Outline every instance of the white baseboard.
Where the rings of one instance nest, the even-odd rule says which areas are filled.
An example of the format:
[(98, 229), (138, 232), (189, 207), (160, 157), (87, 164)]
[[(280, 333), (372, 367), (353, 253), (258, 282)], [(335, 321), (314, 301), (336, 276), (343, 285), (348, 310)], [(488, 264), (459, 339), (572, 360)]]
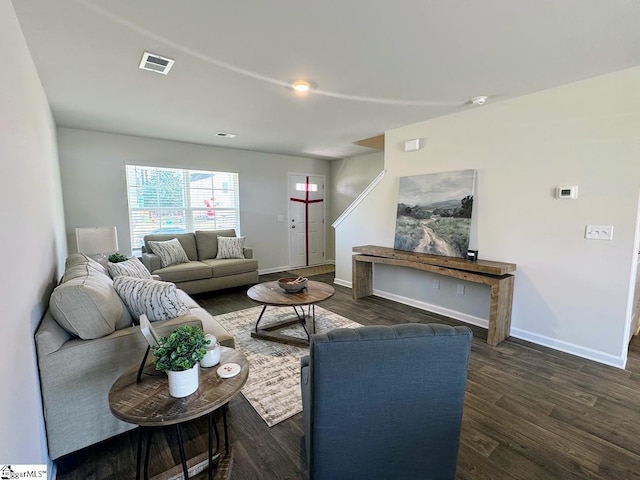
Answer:
[[(277, 267), (274, 267), (266, 269), (259, 269), (258, 271), (259, 275), (260, 275), (283, 272), (290, 270), (292, 270), (292, 267), (286, 266), (281, 266)], [(335, 265), (335, 261), (333, 260), (328, 260), (323, 263), (326, 265)], [(308, 268), (303, 266), (301, 267), (294, 267), (297, 268)]]
[(546, 336), (541, 335), (528, 331), (512, 327), (511, 330), (511, 336), (560, 351), (600, 363), (619, 368), (624, 369), (626, 365), (627, 357), (615, 356), (585, 347)]
[(484, 328), (488, 328), (488, 320), (446, 308), (440, 306), (390, 293), (374, 289), (374, 295), (423, 310), (445, 316)]
[(259, 275), (260, 275), (283, 272), (289, 270), (289, 266), (282, 266), (278, 267), (274, 267), (267, 269), (259, 269), (258, 271)]
[[(626, 364), (627, 359), (626, 355), (622, 356), (616, 356), (571, 343), (521, 329), (512, 327), (510, 334), (513, 337), (590, 360), (618, 368), (624, 369)], [(484, 328), (488, 328), (488, 320), (417, 300), (405, 297), (395, 294), (374, 289), (374, 295), (427, 311), (446, 316), (461, 321)], [(347, 282), (343, 280), (335, 279), (333, 283), (351, 288), (351, 282)]]
[(352, 288), (352, 282), (336, 278), (334, 278), (334, 284), (349, 288)]

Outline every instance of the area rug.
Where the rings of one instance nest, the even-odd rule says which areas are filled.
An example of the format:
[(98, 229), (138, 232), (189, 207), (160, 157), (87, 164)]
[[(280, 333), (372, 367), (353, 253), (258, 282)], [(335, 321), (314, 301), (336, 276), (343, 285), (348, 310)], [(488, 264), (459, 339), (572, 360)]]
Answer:
[(333, 272), (335, 271), (335, 265), (331, 264), (327, 264), (325, 265), (319, 265), (317, 266), (294, 269), (287, 271), (287, 274), (298, 276), (302, 276), (307, 277)]
[[(299, 379), (300, 375), (300, 358), (308, 353), (308, 348), (297, 347), (270, 341), (252, 338), (250, 334), (260, 313), (262, 306), (215, 316), (216, 320), (228, 330), (235, 338), (237, 349), (247, 356), (249, 363), (249, 376), (247, 382), (241, 392), (265, 422), (270, 427), (302, 411), (301, 395)], [(339, 327), (356, 328), (361, 325), (320, 307), (315, 307), (316, 333), (322, 333)], [(270, 323), (292, 318), (295, 314), (291, 307), (268, 307), (261, 322), (261, 327)], [(281, 330), (284, 334), (306, 338), (305, 332), (300, 324)]]

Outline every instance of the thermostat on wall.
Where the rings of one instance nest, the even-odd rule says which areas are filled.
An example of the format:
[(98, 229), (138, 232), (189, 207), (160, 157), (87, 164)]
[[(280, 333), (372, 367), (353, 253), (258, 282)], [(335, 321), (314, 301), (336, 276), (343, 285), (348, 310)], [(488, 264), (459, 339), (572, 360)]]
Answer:
[(556, 199), (576, 199), (578, 196), (578, 186), (557, 186), (556, 189)]

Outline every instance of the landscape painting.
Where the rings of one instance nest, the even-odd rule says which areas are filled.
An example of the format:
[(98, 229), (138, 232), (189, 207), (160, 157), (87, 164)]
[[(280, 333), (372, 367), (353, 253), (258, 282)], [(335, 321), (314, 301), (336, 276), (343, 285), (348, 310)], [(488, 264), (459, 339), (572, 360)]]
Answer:
[(404, 177), (400, 178), (394, 248), (400, 250), (446, 256), (466, 258), (469, 241), (476, 170), (469, 169), (458, 171)]

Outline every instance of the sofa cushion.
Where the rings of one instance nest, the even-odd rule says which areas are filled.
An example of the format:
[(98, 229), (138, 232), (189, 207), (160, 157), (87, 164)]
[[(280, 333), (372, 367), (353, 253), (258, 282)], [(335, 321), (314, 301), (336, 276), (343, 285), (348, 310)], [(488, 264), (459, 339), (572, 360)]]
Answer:
[(216, 259), (241, 259), (245, 258), (243, 252), (245, 237), (230, 237), (218, 236), (218, 251)]
[(189, 259), (180, 242), (176, 238), (165, 241), (149, 241), (148, 243), (153, 253), (157, 255), (160, 259), (163, 267), (184, 263), (188, 263)]
[(239, 274), (255, 271), (258, 269), (258, 264), (257, 260), (251, 259), (212, 259), (210, 260), (205, 260), (202, 262), (211, 266), (212, 270), (212, 276), (215, 278)]
[(59, 325), (68, 332), (83, 339), (94, 339), (108, 335), (115, 330), (127, 327), (132, 324), (132, 319), (127, 309), (114, 289), (112, 281), (107, 275), (94, 271), (92, 265), (79, 263), (66, 270), (61, 284), (54, 289), (49, 302), (51, 313)]
[(144, 236), (145, 248), (148, 253), (153, 251), (149, 244), (149, 241), (166, 241), (174, 238), (178, 239), (189, 259), (192, 261), (198, 260), (198, 252), (197, 252), (195, 235), (192, 233), (187, 233), (183, 234), (153, 234)]
[(225, 230), (201, 231), (195, 231), (195, 237), (197, 246), (198, 258), (199, 260), (210, 259), (215, 259), (218, 252), (218, 236), (229, 237), (236, 237), (236, 233), (234, 229), (223, 229)]
[(65, 270), (76, 265), (84, 265), (90, 270), (96, 273), (101, 273), (108, 276), (109, 274), (106, 268), (101, 264), (87, 255), (79, 253), (75, 253), (68, 256), (65, 262)]
[(152, 279), (152, 275), (137, 257), (132, 257), (127, 260), (122, 262), (114, 263), (109, 262), (107, 266), (109, 273), (112, 278), (119, 276), (127, 276), (146, 279)]
[(211, 278), (212, 276), (212, 267), (203, 262), (195, 261), (171, 266), (157, 270), (153, 273), (160, 276), (163, 281), (173, 282), (176, 283)]
[(176, 287), (173, 283), (123, 276), (118, 276), (114, 281), (114, 288), (127, 306), (131, 314), (135, 319), (139, 319), (140, 315), (144, 314), (152, 321), (165, 320), (185, 315), (190, 313), (189, 308), (182, 302), (178, 296)]

